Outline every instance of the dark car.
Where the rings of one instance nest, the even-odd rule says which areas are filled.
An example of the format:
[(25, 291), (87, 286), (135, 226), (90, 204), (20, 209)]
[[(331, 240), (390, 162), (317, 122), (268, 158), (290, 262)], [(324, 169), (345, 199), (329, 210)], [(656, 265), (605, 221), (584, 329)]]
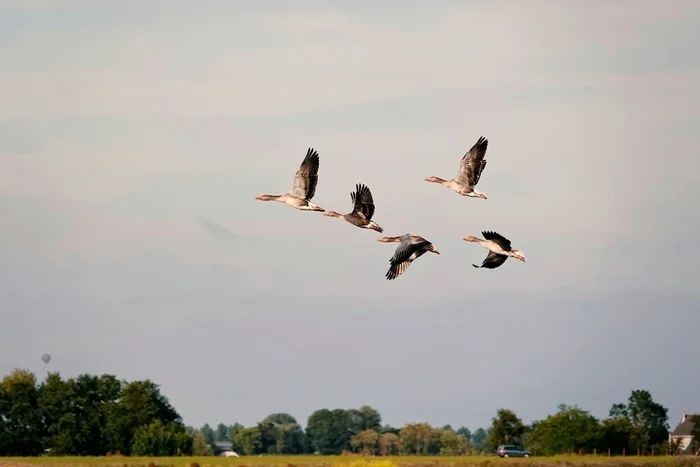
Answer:
[(499, 445), (496, 452), (499, 457), (530, 457), (530, 452), (522, 447), (515, 445)]

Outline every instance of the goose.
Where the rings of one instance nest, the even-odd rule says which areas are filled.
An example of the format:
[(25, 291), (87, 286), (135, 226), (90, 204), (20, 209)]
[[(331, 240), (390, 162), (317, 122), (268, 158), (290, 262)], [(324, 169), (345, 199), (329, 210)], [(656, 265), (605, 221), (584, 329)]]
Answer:
[(493, 269), (500, 266), (511, 256), (523, 262), (526, 261), (524, 253), (516, 249), (512, 249), (510, 240), (496, 232), (490, 231), (482, 231), (485, 240), (472, 236), (463, 237), (463, 241), (478, 243), (489, 250), (489, 252), (480, 267), (475, 264), (471, 264), (476, 268), (484, 268)]
[(393, 256), (390, 260), (391, 265), (385, 276), (387, 280), (392, 280), (401, 275), (405, 272), (413, 261), (427, 252), (431, 252), (437, 254), (441, 254), (431, 243), (421, 236), (406, 233), (402, 236), (385, 236), (376, 240), (383, 243), (400, 242), (400, 244), (396, 249)]
[(351, 200), (354, 204), (353, 211), (347, 214), (340, 214), (334, 211), (325, 212), (323, 216), (335, 217), (340, 218), (360, 228), (371, 229), (381, 233), (384, 229), (371, 219), (375, 211), (375, 207), (370, 189), (362, 183), (356, 185), (355, 191), (351, 193)]
[(461, 195), (474, 198), (488, 199), (486, 194), (475, 189), (487, 162), (484, 158), (488, 145), (488, 141), (485, 137), (481, 136), (468, 152), (461, 159), (460, 166), (457, 175), (449, 181), (432, 175), (424, 180), (426, 181), (440, 184), (447, 187)]
[(308, 211), (317, 211), (324, 212), (324, 209), (310, 202), (315, 193), (318, 180), (319, 158), (318, 152), (312, 148), (308, 148), (306, 155), (295, 175), (293, 186), (288, 192), (282, 195), (274, 195), (264, 194), (256, 197), (255, 200), (268, 201), (276, 201), (284, 203), (299, 210)]

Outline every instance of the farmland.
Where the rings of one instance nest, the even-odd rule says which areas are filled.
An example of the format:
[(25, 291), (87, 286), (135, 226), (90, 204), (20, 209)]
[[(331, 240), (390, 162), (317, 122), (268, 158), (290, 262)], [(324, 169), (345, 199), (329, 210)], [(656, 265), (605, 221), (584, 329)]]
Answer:
[(503, 459), (493, 456), (393, 456), (389, 457), (331, 456), (246, 456), (239, 458), (227, 457), (123, 457), (119, 456), (101, 457), (89, 457), (69, 456), (65, 457), (17, 457), (0, 459), (0, 466), (8, 467), (49, 466), (84, 467), (92, 466), (101, 467), (198, 467), (267, 467), (458, 467), (491, 467), (501, 465), (517, 464), (523, 466), (593, 466), (608, 467), (637, 466), (644, 467), (661, 466), (700, 467), (700, 458), (694, 457), (648, 456), (558, 456), (523, 459)]

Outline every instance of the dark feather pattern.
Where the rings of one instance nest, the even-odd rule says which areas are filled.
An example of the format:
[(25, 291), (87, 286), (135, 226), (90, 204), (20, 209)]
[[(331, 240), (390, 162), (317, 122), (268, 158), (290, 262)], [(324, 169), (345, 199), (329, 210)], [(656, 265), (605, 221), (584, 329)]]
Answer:
[(486, 257), (483, 261), (481, 266), (474, 264), (472, 265), (476, 268), (481, 268), (494, 269), (502, 265), (508, 258), (508, 256), (499, 254), (490, 251)]
[(319, 158), (318, 152), (312, 148), (308, 148), (307, 153), (295, 175), (293, 188), (289, 193), (296, 197), (311, 200), (315, 194), (317, 183), (318, 182)]
[(427, 248), (433, 244), (425, 240), (413, 243), (410, 234), (405, 234), (402, 238), (400, 245), (398, 246), (389, 262), (390, 262), (390, 267), (385, 276), (387, 280), (392, 280), (405, 272), (412, 262), (413, 260), (412, 256), (415, 254), (416, 259), (427, 251)]
[(507, 251), (511, 251), (511, 243), (508, 239), (496, 232), (490, 231), (482, 231), (482, 235), (484, 236), (484, 239), (493, 241), (499, 245), (503, 250)]
[(472, 187), (476, 186), (485, 167), (487, 162), (484, 158), (488, 145), (488, 141), (485, 137), (481, 136), (468, 152), (464, 155), (461, 161), (459, 170), (455, 180), (460, 183), (467, 186)]
[(362, 216), (367, 220), (371, 220), (375, 210), (372, 194), (368, 187), (361, 183), (356, 185), (356, 191), (351, 193), (351, 199), (354, 206), (352, 212)]

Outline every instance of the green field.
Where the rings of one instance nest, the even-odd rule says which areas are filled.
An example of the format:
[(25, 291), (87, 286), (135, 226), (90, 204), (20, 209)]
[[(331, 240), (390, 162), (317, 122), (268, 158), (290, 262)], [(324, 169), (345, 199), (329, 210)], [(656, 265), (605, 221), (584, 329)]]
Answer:
[(510, 464), (577, 466), (604, 466), (619, 467), (628, 465), (633, 466), (667, 466), (700, 467), (700, 457), (638, 456), (615, 457), (599, 456), (560, 456), (523, 459), (503, 459), (493, 456), (468, 456), (454, 457), (432, 456), (428, 457), (418, 456), (369, 457), (351, 456), (247, 456), (239, 458), (209, 457), (114, 457), (41, 457), (19, 458), (0, 458), (0, 465), (4, 467), (49, 466), (65, 466), (164, 467), (168, 466), (185, 467), (243, 467), (247, 466), (302, 467), (463, 467), (479, 466), (483, 467)]

